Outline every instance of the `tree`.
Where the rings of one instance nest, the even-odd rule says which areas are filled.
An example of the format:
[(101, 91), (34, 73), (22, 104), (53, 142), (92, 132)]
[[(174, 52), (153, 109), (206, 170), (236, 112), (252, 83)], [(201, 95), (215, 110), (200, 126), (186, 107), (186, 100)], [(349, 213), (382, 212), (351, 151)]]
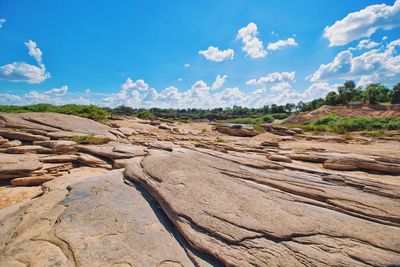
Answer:
[(391, 99), (391, 103), (394, 104), (400, 104), (400, 83), (396, 83), (398, 84), (394, 85)]
[(346, 81), (343, 86), (339, 86), (338, 89), (339, 95), (338, 100), (338, 104), (347, 104), (352, 101), (357, 100), (361, 100), (362, 92), (360, 87), (356, 87), (356, 85), (354, 81)]
[(285, 109), (286, 113), (291, 113), (294, 108), (295, 110), (296, 105), (293, 103), (288, 103), (285, 105)]
[(325, 103), (326, 105), (335, 106), (338, 104), (338, 94), (336, 92), (332, 91), (333, 92), (329, 92), (325, 98)]
[(388, 98), (390, 90), (385, 86), (381, 84), (368, 84), (365, 90), (365, 100), (370, 104), (377, 104), (381, 102), (386, 102), (390, 99)]

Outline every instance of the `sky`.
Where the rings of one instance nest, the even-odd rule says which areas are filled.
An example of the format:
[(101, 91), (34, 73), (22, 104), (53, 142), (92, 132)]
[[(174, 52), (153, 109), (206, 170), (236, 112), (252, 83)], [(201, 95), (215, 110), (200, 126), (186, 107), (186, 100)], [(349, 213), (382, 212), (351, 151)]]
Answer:
[(390, 87), (400, 81), (400, 1), (368, 0), (307, 0), (274, 0), (186, 1), (182, 0), (160, 1), (146, 0), (94, 1), (0, 0), (0, 105), (22, 105), (38, 103), (49, 103), (59, 105), (68, 103), (87, 104), (114, 107), (122, 105), (138, 108), (206, 108), (239, 106), (260, 107), (270, 104), (284, 104), (290, 102), (308, 101), (324, 96), (346, 80), (354, 80), (360, 87), (372, 83), (382, 83)]

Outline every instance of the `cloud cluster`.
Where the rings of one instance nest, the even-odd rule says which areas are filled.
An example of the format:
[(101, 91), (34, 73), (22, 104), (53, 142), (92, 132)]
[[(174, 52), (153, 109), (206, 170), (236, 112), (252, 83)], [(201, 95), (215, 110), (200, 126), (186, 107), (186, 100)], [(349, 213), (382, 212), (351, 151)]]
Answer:
[(350, 46), (349, 50), (366, 50), (374, 48), (380, 45), (380, 43), (378, 43), (369, 39), (362, 39), (355, 48), (351, 47)]
[(384, 83), (397, 82), (400, 80), (400, 56), (397, 51), (400, 46), (400, 39), (391, 42), (381, 49), (374, 49), (361, 54), (362, 55), (355, 56), (349, 49), (338, 53), (332, 62), (320, 65), (319, 69), (311, 75), (306, 78), (313, 82), (333, 80), (355, 79), (359, 79), (360, 84), (363, 85), (367, 83), (378, 82)]
[(276, 42), (270, 43), (268, 44), (267, 49), (270, 50), (277, 50), (282, 48), (286, 46), (298, 46), (298, 45), (294, 38), (289, 38), (286, 40), (280, 40)]
[(23, 62), (15, 62), (1, 66), (0, 67), (0, 80), (4, 80), (14, 82), (24, 82), (32, 84), (40, 83), (49, 78), (50, 78), (50, 73), (46, 72), (45, 66), (42, 62), (42, 53), (35, 42), (30, 40), (25, 43), (29, 51), (29, 55), (33, 57), (37, 61), (38, 66), (33, 65)]
[(221, 50), (217, 47), (211, 46), (209, 46), (207, 50), (200, 50), (199, 53), (200, 54), (204, 56), (207, 60), (215, 62), (221, 62), (228, 59), (232, 60), (234, 56), (234, 50), (232, 49)]
[(393, 6), (384, 4), (372, 5), (356, 12), (350, 13), (344, 18), (335, 22), (334, 24), (325, 28), (323, 36), (328, 40), (330, 46), (336, 46), (343, 45), (362, 38), (367, 38), (373, 35), (378, 29), (389, 30), (400, 26), (400, 0), (396, 0)]
[(261, 107), (268, 104), (284, 104), (290, 102), (309, 101), (315, 98), (325, 96), (329, 91), (336, 90), (337, 85), (330, 85), (325, 82), (315, 83), (301, 93), (293, 89), (294, 72), (284, 72), (279, 74), (276, 73), (267, 75), (270, 81), (274, 81), (270, 87), (264, 86), (249, 92), (244, 92), (238, 87), (225, 88), (219, 91), (213, 90), (217, 87), (222, 87), (222, 80), (226, 80), (226, 76), (218, 75), (211, 88), (202, 80), (195, 82), (188, 90), (182, 91), (175, 87), (170, 86), (158, 92), (153, 88), (149, 87), (145, 90), (139, 90), (135, 87), (128, 90), (122, 89), (118, 92), (102, 99), (102, 105), (114, 107), (124, 105), (138, 108), (141, 107), (147, 108), (151, 107), (170, 108), (201, 108), (230, 107), (237, 105), (251, 107)]
[(265, 49), (264, 51), (263, 42), (257, 37), (258, 33), (257, 26), (254, 22), (250, 22), (247, 26), (242, 28), (238, 31), (237, 38), (241, 40), (243, 44), (242, 50), (251, 58), (256, 59), (265, 57), (268, 53)]
[(220, 76), (222, 75), (217, 75), (217, 76), (211, 87), (211, 89), (220, 89), (218, 88), (222, 87), (226, 80), (228, 76), (226, 75)]
[(261, 85), (261, 86), (265, 85), (269, 83), (293, 82), (295, 78), (295, 71), (291, 71), (293, 72), (278, 72), (270, 73), (265, 76), (261, 77), (257, 79), (251, 79), (246, 82), (246, 84), (251, 85)]
[(2, 28), (6, 21), (6, 19), (2, 18), (0, 18), (0, 28)]

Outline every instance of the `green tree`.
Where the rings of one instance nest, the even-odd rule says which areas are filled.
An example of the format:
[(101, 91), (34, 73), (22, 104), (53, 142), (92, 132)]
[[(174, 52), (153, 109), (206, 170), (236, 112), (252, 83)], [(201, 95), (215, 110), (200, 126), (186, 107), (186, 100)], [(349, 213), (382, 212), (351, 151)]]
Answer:
[(336, 92), (332, 91), (333, 92), (329, 92), (325, 98), (325, 104), (332, 106), (334, 106), (338, 105), (338, 94)]
[(356, 87), (356, 85), (354, 81), (346, 81), (343, 86), (339, 86), (338, 89), (339, 95), (338, 100), (338, 104), (343, 104), (345, 105), (352, 101), (359, 100), (361, 100), (362, 94), (361, 88), (360, 87)]
[(400, 83), (396, 83), (398, 84), (394, 85), (392, 92), (391, 103), (394, 104), (400, 104)]
[(389, 94), (389, 89), (385, 86), (381, 84), (370, 84), (366, 86), (365, 93), (365, 100), (370, 104), (377, 104), (381, 102), (386, 102), (390, 99), (387, 97), (391, 94)]

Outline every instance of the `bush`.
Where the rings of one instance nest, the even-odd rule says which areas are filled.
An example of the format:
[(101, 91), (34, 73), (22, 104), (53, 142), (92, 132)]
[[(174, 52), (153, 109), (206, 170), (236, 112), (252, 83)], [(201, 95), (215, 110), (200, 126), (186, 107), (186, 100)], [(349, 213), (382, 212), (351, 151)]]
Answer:
[(79, 144), (92, 144), (97, 145), (106, 143), (110, 141), (110, 139), (106, 137), (102, 137), (93, 135), (91, 134), (92, 135), (80, 136), (72, 136), (65, 139), (68, 140), (73, 141)]
[(270, 115), (274, 118), (272, 119), (276, 119), (280, 120), (285, 119), (289, 116), (285, 113), (278, 113)]

